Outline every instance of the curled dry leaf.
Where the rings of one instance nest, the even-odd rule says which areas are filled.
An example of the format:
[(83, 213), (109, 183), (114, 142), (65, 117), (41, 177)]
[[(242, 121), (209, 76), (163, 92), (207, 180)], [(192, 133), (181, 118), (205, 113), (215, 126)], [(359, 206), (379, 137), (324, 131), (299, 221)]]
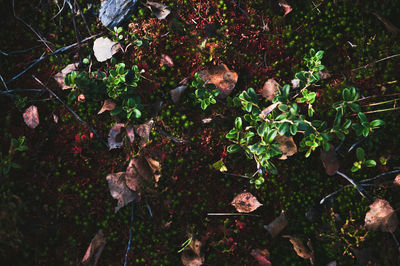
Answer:
[(165, 65), (169, 67), (173, 67), (174, 65), (174, 63), (171, 57), (167, 55), (163, 54), (161, 56), (160, 64), (161, 66)]
[(275, 218), (270, 224), (266, 225), (264, 225), (264, 227), (269, 233), (273, 238), (277, 236), (288, 224), (285, 213), (286, 212), (282, 211), (279, 217)]
[(327, 174), (330, 176), (334, 175), (339, 169), (340, 165), (339, 166), (339, 161), (337, 157), (337, 155), (333, 146), (332, 144), (329, 151), (321, 150), (321, 154), (320, 157)]
[(27, 108), (23, 114), (23, 118), (26, 125), (31, 128), (33, 129), (37, 127), (39, 124), (39, 116), (37, 107), (33, 105), (31, 105), (31, 106)]
[(181, 258), (182, 264), (186, 266), (198, 266), (203, 264), (204, 262), (204, 254), (202, 254), (201, 249), (203, 243), (199, 240), (190, 235), (189, 237), (192, 237), (193, 239), (188, 247), (186, 247), (182, 253)]
[(151, 182), (152, 178), (152, 174), (151, 169), (148, 164), (146, 160), (142, 157), (136, 157), (132, 159), (131, 160), (126, 170), (126, 184), (131, 190), (135, 191), (140, 192), (142, 183), (146, 180)]
[(79, 63), (71, 63), (73, 64), (69, 64), (63, 69), (59, 72), (53, 77), (57, 83), (61, 86), (62, 90), (70, 89), (71, 87), (65, 85), (65, 78), (67, 74), (73, 71), (76, 71), (78, 68)]
[(265, 250), (255, 249), (254, 251), (254, 248), (251, 252), (251, 254), (257, 261), (260, 266), (271, 266), (272, 264), (269, 260), (270, 255), (268, 251), (269, 250), (263, 249)]
[(377, 199), (369, 206), (370, 210), (366, 213), (365, 220), (365, 226), (370, 230), (380, 230), (380, 231), (393, 233), (397, 227), (399, 222), (396, 213), (387, 201), (382, 199)]
[(159, 3), (155, 2), (147, 1), (145, 4), (159, 20), (165, 19), (170, 13), (171, 12), (169, 7)]
[(152, 119), (150, 119), (150, 120), (143, 124), (134, 126), (135, 130), (137, 135), (141, 137), (140, 147), (144, 147), (149, 140), (150, 138), (150, 133), (154, 124), (154, 120)]
[(125, 125), (121, 123), (118, 123), (111, 129), (108, 136), (108, 142), (110, 151), (112, 149), (119, 148), (122, 146), (123, 142), (123, 141), (120, 135), (121, 131), (121, 130)]
[(98, 62), (103, 62), (111, 58), (111, 57), (119, 50), (112, 47), (118, 44), (117, 43), (110, 40), (109, 38), (105, 37), (99, 37), (101, 38), (97, 38), (94, 42), (93, 48), (94, 54)]
[(134, 131), (133, 127), (129, 126), (126, 127), (126, 132), (129, 140), (132, 144), (133, 143), (135, 138)]
[(261, 92), (261, 95), (265, 98), (271, 102), (276, 95), (277, 90), (278, 92), (278, 87), (279, 85), (277, 81), (274, 80), (276, 79), (270, 78), (264, 84), (263, 88)]
[(292, 11), (292, 7), (286, 2), (288, 1), (283, 0), (279, 0), (279, 6), (283, 7), (285, 12), (284, 15), (285, 16)]
[(263, 110), (262, 111), (259, 116), (260, 118), (265, 119), (269, 113), (270, 113), (282, 102), (277, 102), (273, 104), (272, 104)]
[(235, 197), (231, 203), (236, 209), (239, 212), (249, 213), (255, 210), (262, 205), (251, 193), (247, 192), (243, 192)]
[(157, 184), (161, 176), (161, 172), (162, 168), (161, 167), (161, 163), (158, 161), (150, 157), (145, 157), (146, 160), (150, 168), (156, 183)]
[(198, 73), (202, 78), (204, 82), (211, 83), (216, 85), (216, 89), (220, 91), (220, 93), (219, 97), (223, 99), (230, 95), (236, 84), (238, 79), (238, 75), (236, 72), (230, 71), (226, 65), (222, 64), (218, 66), (218, 67), (207, 70), (199, 71)]
[(138, 199), (138, 194), (134, 191), (133, 191), (127, 186), (125, 176), (125, 172), (121, 172), (117, 173), (114, 173), (107, 175), (106, 179), (108, 182), (110, 193), (112, 197), (118, 200), (117, 208), (116, 206), (115, 208), (115, 212), (116, 212), (121, 208), (131, 202)]
[(393, 183), (395, 186), (400, 187), (400, 174), (398, 174), (394, 180)]
[(283, 154), (282, 155), (279, 159), (282, 160), (286, 160), (288, 156), (291, 156), (297, 153), (297, 147), (294, 141), (292, 136), (288, 137), (284, 135), (282, 136), (278, 136), (274, 139), (280, 144), (279, 149)]
[(81, 262), (85, 264), (89, 262), (94, 257), (94, 261), (93, 265), (97, 265), (101, 254), (106, 244), (106, 237), (105, 237), (102, 229), (100, 229), (96, 235), (93, 238)]
[(187, 88), (187, 86), (186, 85), (182, 85), (170, 91), (171, 98), (174, 104), (178, 103), (182, 94)]
[(288, 235), (286, 235), (282, 237), (289, 238), (289, 240), (292, 244), (294, 249), (298, 256), (304, 259), (310, 259), (312, 266), (313, 264), (314, 259), (313, 256), (313, 251), (311, 247), (311, 243), (309, 240), (308, 243), (307, 242), (309, 248), (308, 248), (304, 245), (302, 240), (300, 238)]
[(103, 105), (99, 111), (98, 114), (100, 114), (106, 111), (110, 111), (114, 110), (116, 106), (115, 102), (110, 99), (106, 99), (103, 104)]

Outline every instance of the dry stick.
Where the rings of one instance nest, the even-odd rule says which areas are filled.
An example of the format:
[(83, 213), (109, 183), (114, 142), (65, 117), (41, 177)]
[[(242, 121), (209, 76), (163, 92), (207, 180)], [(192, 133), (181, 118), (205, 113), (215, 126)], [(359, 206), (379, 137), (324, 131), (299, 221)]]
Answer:
[(383, 58), (367, 64), (363, 66), (353, 69), (350, 71), (354, 71), (364, 68), (364, 69), (371, 65), (373, 65), (379, 62), (381, 62), (395, 57), (400, 56), (400, 54), (396, 54), (394, 55), (393, 55)]
[(13, 54), (16, 54), (25, 53), (37, 48), (42, 47), (42, 44), (34, 46), (33, 47), (22, 50), (18, 50), (9, 52), (7, 53), (1, 50), (0, 49), (0, 53), (4, 55), (5, 56), (9, 56)]
[[(17, 79), (18, 78), (34, 66), (41, 62), (43, 60), (49, 57), (58, 53), (63, 52), (79, 44), (77, 43), (76, 43), (60, 48), (53, 52), (49, 54), (43, 55), (40, 57), (34, 60), (32, 64), (28, 66), (28, 67), (18, 74), (6, 82), (7, 84)], [(81, 43), (87, 42), (87, 41), (92, 39), (98, 36), (100, 34), (95, 34), (97, 35), (93, 35), (82, 40)]]
[(97, 133), (92, 126), (91, 126), (85, 121), (81, 118), (80, 118), (78, 114), (74, 111), (50, 89), (45, 85), (34, 75), (31, 76), (43, 87), (53, 96), (64, 105), (64, 107), (68, 110), (81, 122), (90, 129), (91, 132), (108, 148), (109, 148), (109, 146)]
[(46, 42), (48, 42), (36, 31), (35, 30), (32, 26), (27, 23), (22, 19), (16, 15), (15, 10), (15, 1), (13, 0), (12, 2), (13, 14), (16, 19), (20, 21), (30, 29), (43, 43), (52, 53), (54, 51), (48, 46)]
[(42, 92), (42, 90), (40, 89), (17, 89), (19, 90), (14, 90), (0, 91), (0, 94), (10, 94), (18, 92)]
[(83, 20), (89, 35), (91, 35), (90, 29), (88, 25), (84, 15), (81, 8), (80, 7), (77, 1), (75, 0), (74, 2), (77, 7), (82, 18), (82, 20)]
[(207, 213), (208, 216), (239, 216), (243, 215), (247, 216), (262, 217), (259, 215), (245, 213)]
[(75, 11), (75, 6), (71, 5), (69, 1), (68, 4), (69, 2), (71, 12), (73, 25), (74, 29), (75, 36), (77, 40), (78, 46), (77, 52), (80, 60), (81, 62), (81, 53), (80, 55), (81, 41), (80, 34), (77, 27), (75, 17), (76, 12)]
[(6, 91), (10, 91), (9, 90), (1, 74), (0, 73), (0, 78), (2, 83), (6, 90)]
[(363, 197), (368, 198), (366, 195), (366, 193), (364, 189), (358, 185), (355, 181), (339, 171), (336, 172), (336, 173), (343, 177), (353, 185)]
[(372, 178), (367, 179), (360, 181), (360, 183), (364, 183), (375, 180), (385, 175), (393, 174), (398, 173), (400, 172), (400, 170), (391, 170), (393, 171), (386, 172), (378, 175)]

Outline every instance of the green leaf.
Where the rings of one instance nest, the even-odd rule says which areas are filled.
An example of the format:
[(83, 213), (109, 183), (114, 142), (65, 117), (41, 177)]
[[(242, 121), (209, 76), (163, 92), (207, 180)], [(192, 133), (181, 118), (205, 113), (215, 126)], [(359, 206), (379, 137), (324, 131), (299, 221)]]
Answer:
[(360, 148), (357, 148), (356, 152), (356, 156), (358, 160), (363, 161), (365, 160), (365, 153), (363, 149), (364, 148), (358, 147)]
[(361, 168), (359, 168), (355, 166), (354, 165), (351, 169), (351, 172), (355, 172), (359, 170)]
[(276, 121), (280, 121), (286, 119), (287, 118), (287, 114), (282, 114), (278, 116), (275, 118)]
[(227, 171), (227, 167), (226, 166), (222, 160), (222, 159), (216, 162), (212, 165), (214, 169), (219, 170), (221, 172), (225, 172)]
[(352, 99), (353, 98), (351, 93), (349, 89), (345, 88), (342, 93), (342, 96), (345, 101), (351, 101)]
[(251, 112), (252, 108), (252, 104), (251, 103), (247, 103), (246, 105), (245, 103), (245, 109), (247, 112)]
[(252, 102), (257, 104), (258, 98), (256, 93), (254, 89), (253, 88), (249, 88), (248, 90), (248, 94), (250, 97), (249, 101), (250, 99)]
[(241, 148), (242, 147), (238, 144), (234, 144), (229, 146), (228, 145), (227, 152), (232, 153), (239, 151)]
[(289, 111), (289, 107), (285, 104), (279, 104), (278, 107), (279, 110), (283, 112), (288, 112)]
[(238, 135), (238, 133), (236, 129), (235, 128), (231, 129), (226, 135), (226, 138), (231, 139), (237, 139)]
[(315, 55), (315, 49), (313, 48), (311, 48), (309, 52), (310, 57), (314, 57)]
[(308, 113), (309, 117), (312, 117), (314, 113), (314, 109), (310, 106), (309, 105)]
[(141, 116), (141, 111), (135, 108), (134, 110), (133, 108), (133, 111), (135, 118), (140, 118)]
[(297, 131), (297, 125), (296, 124), (292, 124), (291, 126), (290, 124), (290, 131), (291, 135), (296, 135)]
[(361, 122), (368, 122), (368, 120), (365, 114), (360, 112), (359, 111), (358, 116)]
[(264, 122), (260, 124), (257, 129), (257, 134), (262, 137), (267, 133), (268, 130), (269, 132), (269, 128), (267, 122)]
[(335, 131), (336, 136), (341, 140), (343, 141), (345, 139), (345, 135), (341, 132), (339, 131)]
[(365, 160), (365, 165), (368, 167), (375, 167), (376, 166), (376, 162), (373, 160), (367, 160), (366, 162)]
[(325, 52), (321, 50), (319, 51), (315, 54), (315, 57), (319, 60), (321, 60), (323, 56), (324, 53)]
[(370, 122), (370, 127), (375, 128), (376, 128), (383, 125), (384, 123), (384, 121), (382, 120), (377, 119), (379, 120), (374, 120)]
[(357, 113), (361, 111), (360, 106), (357, 104), (353, 103), (349, 103), (348, 105), (352, 111)]
[(280, 135), (285, 135), (288, 131), (289, 133), (289, 130), (290, 124), (288, 123), (283, 123), (279, 126), (279, 130), (278, 128)]
[(242, 121), (241, 117), (236, 117), (235, 122), (235, 127), (236, 129), (241, 130), (242, 126)]
[(207, 105), (205, 101), (201, 101), (201, 107), (204, 111), (207, 107)]
[(347, 120), (343, 123), (342, 128), (344, 129), (348, 129), (352, 123), (352, 121), (348, 119), (345, 119)]
[(367, 127), (363, 127), (362, 131), (362, 135), (365, 137), (367, 137), (369, 134), (369, 128)]
[(270, 131), (267, 136), (267, 141), (270, 143), (274, 140), (278, 132), (276, 129), (274, 129)]
[(19, 164), (12, 162), (11, 162), (10, 166), (13, 168), (17, 169), (21, 169), (21, 166)]

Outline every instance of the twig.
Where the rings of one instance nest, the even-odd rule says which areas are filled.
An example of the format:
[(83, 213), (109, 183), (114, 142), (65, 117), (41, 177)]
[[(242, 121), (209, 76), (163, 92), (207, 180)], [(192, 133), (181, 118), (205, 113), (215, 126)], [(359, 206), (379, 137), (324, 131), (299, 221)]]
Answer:
[(172, 140), (173, 142), (178, 143), (188, 143), (188, 141), (176, 138), (170, 135), (165, 131), (159, 127), (156, 126), (155, 128), (157, 132), (166, 137)]
[(363, 66), (353, 69), (350, 71), (354, 71), (364, 68), (364, 69), (371, 65), (373, 65), (379, 62), (380, 62), (396, 57), (400, 56), (400, 54), (396, 54), (394, 55), (393, 55), (383, 58), (367, 64)]
[(336, 173), (343, 177), (353, 185), (354, 185), (356, 189), (357, 189), (360, 194), (361, 195), (366, 198), (368, 198), (367, 195), (366, 191), (361, 187), (353, 180), (347, 176), (343, 173), (342, 173), (339, 171), (336, 172)]
[(1, 91), (0, 94), (9, 94), (13, 93), (26, 92), (42, 92), (42, 90), (40, 89), (20, 89), (16, 90), (13, 90)]
[(9, 52), (7, 53), (3, 51), (0, 50), (0, 53), (6, 56), (11, 56), (9, 55), (16, 54), (25, 53), (37, 48), (42, 47), (42, 44), (34, 46), (33, 47), (22, 50), (18, 50)]
[[(77, 52), (80, 60), (78, 61), (81, 61), (81, 56), (80, 52), (81, 44), (81, 39), (79, 31), (76, 24), (75, 14), (76, 16), (75, 6), (74, 6), (71, 4), (70, 4), (69, 0), (67, 0), (70, 7), (72, 20), (74, 29), (75, 36), (77, 40), (78, 46), (78, 50)], [(74, 4), (76, 1), (74, 0)]]
[(16, 19), (20, 21), (30, 29), (44, 44), (52, 53), (53, 51), (47, 44), (45, 40), (32, 26), (27, 23), (22, 19), (16, 15), (15, 10), (15, 1), (13, 0), (12, 2), (13, 14)]
[(245, 213), (207, 213), (208, 216), (239, 216), (243, 215), (246, 216), (261, 217), (260, 215), (251, 214)]
[(64, 105), (64, 107), (68, 110), (81, 122), (90, 129), (91, 132), (108, 148), (109, 148), (109, 146), (97, 133), (92, 126), (91, 126), (85, 121), (81, 118), (80, 118), (78, 114), (74, 111), (50, 89), (39, 80), (36, 76), (32, 75), (33, 78), (43, 87), (53, 96)]
[(83, 13), (82, 10), (79, 5), (78, 1), (74, 0), (76, 1), (74, 2), (77, 7), (82, 18), (82, 20), (83, 20), (89, 35), (91, 35), (90, 29)]
[(355, 143), (349, 148), (348, 153), (350, 152), (361, 143), (367, 139), (365, 137), (361, 139)]
[(130, 220), (129, 233), (129, 239), (127, 249), (125, 255), (124, 266), (128, 265), (127, 264), (128, 254), (130, 249), (132, 237), (132, 230), (134, 215), (134, 202), (132, 202), (131, 216)]
[[(249, 179), (251, 179), (251, 177), (246, 176), (238, 174), (236, 174), (221, 172), (225, 175), (228, 175), (237, 177), (241, 177)], [(257, 170), (256, 173), (258, 172)]]
[[(34, 66), (36, 65), (45, 59), (49, 57), (58, 53), (63, 52), (72, 48), (79, 44), (77, 43), (73, 43), (75, 44), (67, 45), (69, 46), (62, 47), (49, 54), (41, 54), (43, 55), (33, 61), (28, 67), (18, 74), (6, 82), (8, 84), (13, 81), (15, 80), (25, 73)], [(87, 42), (88, 41), (98, 36), (100, 34), (95, 34), (97, 35), (93, 35), (82, 40), (81, 43)]]
[(391, 174), (399, 173), (400, 171), (400, 170), (391, 170), (393, 171), (386, 172), (378, 175), (372, 178), (362, 180), (361, 182), (360, 180), (360, 183), (364, 183), (375, 180), (383, 176)]
[(0, 73), (0, 78), (2, 83), (6, 90), (6, 91), (10, 91), (9, 90), (1, 74)]

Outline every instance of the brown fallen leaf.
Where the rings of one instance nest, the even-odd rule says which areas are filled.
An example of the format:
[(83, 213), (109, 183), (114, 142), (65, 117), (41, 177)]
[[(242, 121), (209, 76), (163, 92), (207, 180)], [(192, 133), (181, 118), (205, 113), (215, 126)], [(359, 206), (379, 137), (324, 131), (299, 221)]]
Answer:
[(308, 248), (305, 246), (300, 238), (288, 235), (286, 235), (282, 237), (284, 237), (289, 239), (289, 240), (292, 244), (294, 249), (298, 256), (304, 259), (309, 259), (312, 265), (314, 264), (314, 256), (313, 251), (311, 247), (311, 243), (309, 240), (307, 244), (308, 246)]
[(39, 124), (39, 116), (37, 107), (33, 105), (31, 105), (31, 106), (27, 108), (23, 114), (23, 118), (26, 125), (31, 128), (33, 129), (37, 127)]
[(159, 3), (155, 2), (147, 1), (145, 4), (157, 18), (157, 19), (161, 20), (166, 18), (170, 13), (171, 11), (169, 7)]
[(325, 68), (324, 70), (320, 70), (318, 73), (320, 77), (321, 80), (323, 80), (327, 79), (331, 77), (331, 75)]
[(181, 85), (176, 88), (171, 90), (170, 92), (171, 98), (174, 104), (178, 103), (182, 94), (187, 88), (187, 86), (185, 85)]
[(400, 174), (398, 174), (395, 179), (394, 178), (393, 184), (398, 187), (400, 186)]
[(369, 206), (370, 210), (366, 213), (365, 220), (365, 225), (367, 229), (377, 231), (375, 230), (380, 230), (380, 231), (393, 233), (396, 229), (399, 223), (396, 212), (394, 210), (386, 200), (381, 199), (377, 199)]
[(286, 2), (288, 1), (283, 0), (279, 0), (279, 6), (283, 7), (285, 12), (283, 16), (285, 16), (292, 11), (292, 7)]
[(278, 87), (279, 85), (277, 81), (274, 80), (276, 79), (270, 78), (264, 84), (263, 88), (261, 92), (261, 95), (265, 98), (271, 102), (276, 95), (277, 90), (278, 92)]
[(152, 119), (150, 119), (150, 120), (143, 124), (134, 126), (136, 134), (141, 137), (140, 146), (143, 147), (146, 145), (150, 138), (150, 133), (154, 124), (154, 120)]
[(247, 192), (243, 192), (236, 196), (231, 203), (236, 209), (239, 212), (249, 213), (255, 210), (262, 205), (251, 193)]
[(282, 156), (279, 158), (278, 159), (282, 160), (286, 160), (288, 156), (291, 156), (297, 153), (297, 146), (294, 141), (292, 136), (287, 137), (286, 135), (280, 136), (279, 135), (274, 139), (280, 144), (279, 149), (282, 153)]
[(103, 105), (99, 111), (98, 114), (100, 114), (106, 111), (110, 111), (114, 110), (116, 106), (115, 102), (110, 99), (106, 99), (103, 104)]
[(117, 123), (110, 131), (108, 137), (108, 142), (110, 151), (112, 149), (119, 148), (122, 146), (123, 142), (123, 141), (120, 135), (121, 131), (121, 130), (125, 125), (121, 123)]
[(155, 180), (156, 185), (157, 184), (161, 176), (161, 170), (162, 170), (160, 162), (150, 157), (145, 157), (146, 160), (152, 172), (153, 176)]
[(277, 102), (273, 104), (272, 104), (263, 110), (262, 111), (259, 116), (260, 118), (265, 119), (269, 113), (270, 113), (282, 102)]
[(130, 126), (127, 126), (126, 128), (126, 132), (129, 140), (132, 144), (133, 143), (135, 138), (134, 132), (134, 128)]
[(117, 208), (116, 206), (115, 208), (115, 212), (116, 212), (121, 208), (125, 206), (129, 203), (135, 200), (138, 200), (139, 198), (138, 194), (130, 189), (129, 188), (126, 183), (126, 176), (125, 172), (119, 172), (117, 173), (113, 173), (106, 176), (106, 180), (108, 181), (108, 186), (112, 197), (118, 200)]
[(182, 264), (186, 266), (199, 266), (203, 264), (204, 262), (204, 254), (202, 254), (201, 249), (203, 243), (199, 240), (195, 238), (194, 238), (192, 234), (189, 234), (189, 238), (192, 238), (190, 245), (183, 250), (181, 257)]
[(142, 157), (136, 157), (131, 159), (128, 166), (126, 170), (126, 185), (132, 190), (140, 193), (143, 182), (151, 182), (153, 177), (151, 169), (146, 160)]
[(67, 74), (78, 69), (79, 63), (71, 63), (73, 64), (69, 64), (63, 69), (59, 72), (53, 77), (56, 82), (61, 86), (62, 90), (71, 89), (71, 87), (65, 85), (65, 78)]
[(173, 67), (174, 65), (174, 63), (171, 57), (165, 54), (163, 54), (161, 55), (160, 66), (164, 66), (165, 65), (169, 67)]
[(96, 235), (93, 238), (81, 262), (84, 264), (88, 263), (94, 257), (94, 261), (93, 265), (97, 265), (101, 254), (106, 244), (106, 237), (105, 237), (102, 229), (100, 229)]
[(264, 227), (269, 233), (273, 238), (277, 236), (288, 224), (285, 213), (283, 210), (280, 215), (276, 218), (269, 224), (268, 225), (264, 225)]
[(269, 260), (270, 255), (268, 251), (269, 250), (264, 249), (264, 250), (257, 249), (253, 249), (251, 252), (251, 254), (257, 261), (260, 266), (271, 266), (272, 264)]
[(237, 82), (238, 78), (238, 74), (235, 72), (229, 70), (225, 64), (222, 64), (217, 67), (207, 70), (199, 71), (198, 73), (205, 83), (211, 83), (216, 85), (216, 89), (220, 91), (219, 97), (223, 99), (227, 97), (233, 90)]
[(339, 166), (339, 161), (337, 157), (337, 155), (333, 146), (332, 144), (329, 151), (321, 150), (320, 158), (321, 158), (323, 165), (327, 174), (330, 176), (334, 175), (339, 169), (340, 165)]

